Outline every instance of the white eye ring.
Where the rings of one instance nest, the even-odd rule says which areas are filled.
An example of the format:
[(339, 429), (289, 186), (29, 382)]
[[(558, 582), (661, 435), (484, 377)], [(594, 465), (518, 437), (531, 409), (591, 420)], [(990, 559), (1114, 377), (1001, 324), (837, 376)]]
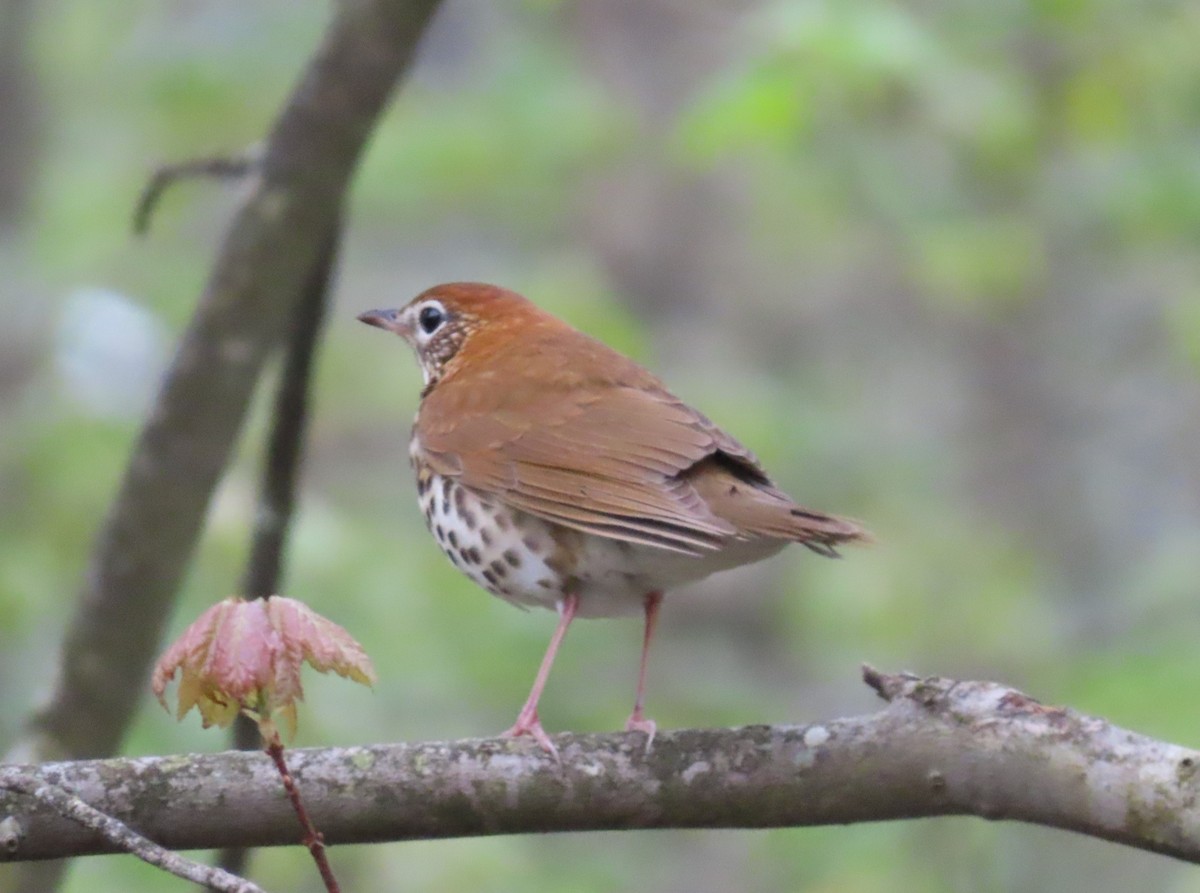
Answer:
[(431, 301), (422, 305), (416, 312), (416, 330), (418, 338), (423, 341), (427, 340), (441, 328), (448, 319), (448, 315), (443, 305), (436, 301)]

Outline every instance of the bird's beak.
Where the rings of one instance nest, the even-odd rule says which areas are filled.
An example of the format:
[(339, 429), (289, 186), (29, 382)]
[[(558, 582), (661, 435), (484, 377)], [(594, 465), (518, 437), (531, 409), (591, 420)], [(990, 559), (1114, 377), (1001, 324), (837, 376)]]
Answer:
[(393, 309), (386, 310), (370, 310), (360, 314), (357, 319), (362, 322), (389, 331), (407, 338), (409, 334), (408, 327), (401, 322), (399, 310)]

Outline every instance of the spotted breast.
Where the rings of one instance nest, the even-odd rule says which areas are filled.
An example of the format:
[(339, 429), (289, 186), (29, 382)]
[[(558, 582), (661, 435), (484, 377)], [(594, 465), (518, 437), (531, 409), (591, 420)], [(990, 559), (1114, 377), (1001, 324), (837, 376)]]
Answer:
[(487, 591), (519, 607), (556, 608), (570, 593), (579, 597), (578, 617), (612, 617), (643, 612), (647, 593), (662, 591), (702, 578), (713, 572), (764, 558), (784, 548), (777, 540), (738, 544), (741, 547), (702, 557), (663, 555), (661, 549), (613, 539), (596, 538), (504, 504), (501, 500), (462, 485), (450, 477), (438, 475), (421, 463), (419, 446), (409, 449), (417, 482), (418, 499), (429, 531), (454, 566)]

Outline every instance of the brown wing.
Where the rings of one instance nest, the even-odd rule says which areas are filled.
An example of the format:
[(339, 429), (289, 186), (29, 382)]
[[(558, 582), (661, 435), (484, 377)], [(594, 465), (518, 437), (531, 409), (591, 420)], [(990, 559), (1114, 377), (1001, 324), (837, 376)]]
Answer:
[(623, 540), (697, 554), (717, 548), (737, 532), (732, 524), (714, 515), (683, 472), (720, 450), (728, 450), (732, 460), (745, 464), (749, 475), (763, 476), (751, 454), (661, 387), (650, 389), (613, 385), (581, 389), (526, 391), (524, 401), (510, 391), (502, 405), (488, 411), (441, 413), (433, 391), (422, 408), (417, 430), (422, 455), (439, 473), (456, 475), (465, 485), (502, 496), (510, 505), (566, 526)]
[(446, 374), (424, 397), (415, 431), (422, 457), (439, 473), (457, 476), (464, 485), (500, 496), (511, 505), (562, 525), (619, 539), (695, 554), (718, 548), (738, 532), (732, 524), (713, 513), (685, 473), (706, 458), (723, 452), (751, 478), (768, 482), (752, 454), (666, 390), (652, 374), (619, 353), (541, 313), (523, 320), (519, 338), (505, 335), (498, 325), (472, 336)]
[(731, 539), (758, 536), (795, 540), (823, 552), (862, 533), (855, 525), (802, 509), (774, 487), (750, 451), (666, 390), (658, 380), (638, 364), (547, 316), (524, 328), (521, 339), (488, 342), (480, 332), (458, 356), (453, 368), (424, 396), (415, 431), (421, 456), (437, 473), (456, 476), (466, 486), (500, 496), (512, 506), (565, 526), (622, 540), (693, 554), (719, 549)]

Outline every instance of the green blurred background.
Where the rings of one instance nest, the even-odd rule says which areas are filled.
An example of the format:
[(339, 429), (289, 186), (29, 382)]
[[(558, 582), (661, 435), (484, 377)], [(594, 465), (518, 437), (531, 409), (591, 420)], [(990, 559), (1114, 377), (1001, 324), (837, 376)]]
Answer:
[[(1200, 741), (1200, 135), (1200, 6), (1187, 0), (824, 0), (584, 0), (565, 2), (450, 0), (439, 13), (411, 77), (381, 125), (355, 184), (335, 307), (321, 359), (302, 506), (285, 589), (357, 634), (381, 673), (375, 692), (313, 678), (298, 745), (479, 737), (510, 725), (553, 627), (552, 614), (517, 612), (460, 578), (424, 531), (404, 453), (420, 377), (404, 347), (353, 321), (365, 307), (398, 305), (436, 281), (479, 278), (510, 286), (645, 363), (757, 451), (785, 488), (808, 505), (864, 519), (881, 543), (828, 563), (799, 550), (673, 594), (652, 663), (649, 711), (663, 727), (806, 721), (873, 710), (858, 664), (996, 680), (1185, 745)], [(53, 677), (55, 653), (94, 537), (160, 373), (201, 289), (237, 190), (189, 184), (170, 193), (148, 239), (129, 236), (131, 208), (157, 162), (242, 149), (260, 138), (324, 27), (328, 4), (262, 0), (128, 0), (124, 3), (0, 1), (0, 753)], [(347, 891), (1019, 891), (1200, 890), (1195, 868), (1060, 832), (964, 818), (898, 824), (760, 832), (608, 833), (336, 848), (333, 856)], [(634, 620), (576, 625), (542, 702), (547, 729), (616, 729), (630, 710), (641, 629)], [(236, 586), (247, 551), (268, 391), (219, 493), (172, 631)], [(149, 701), (126, 744), (130, 754), (223, 749), (225, 737), (172, 719)], [(75, 867), (69, 891), (185, 889), (130, 858), (107, 857)], [(254, 876), (273, 891), (319, 889), (300, 848), (261, 853)]]

